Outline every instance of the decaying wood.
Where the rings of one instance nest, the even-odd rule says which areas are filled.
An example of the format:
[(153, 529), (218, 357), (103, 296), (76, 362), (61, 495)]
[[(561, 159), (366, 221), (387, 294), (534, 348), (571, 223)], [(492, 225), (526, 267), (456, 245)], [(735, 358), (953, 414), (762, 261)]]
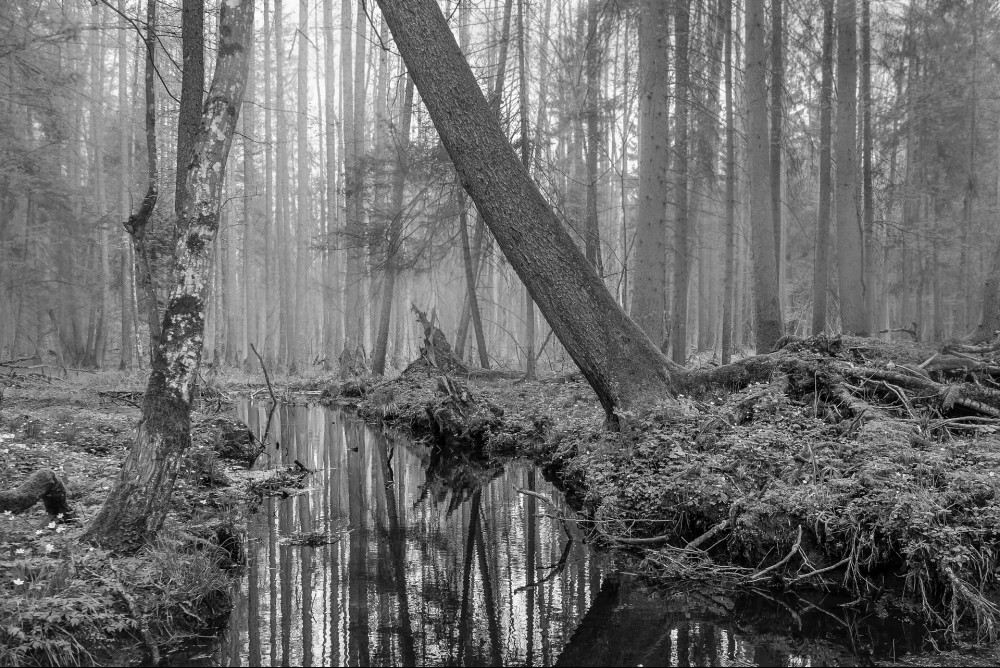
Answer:
[(62, 515), (66, 517), (72, 516), (72, 511), (67, 502), (66, 488), (52, 469), (40, 469), (33, 473), (15, 489), (7, 491), (0, 491), (0, 512), (21, 513), (35, 505), (39, 501), (43, 502), (47, 513), (51, 516)]

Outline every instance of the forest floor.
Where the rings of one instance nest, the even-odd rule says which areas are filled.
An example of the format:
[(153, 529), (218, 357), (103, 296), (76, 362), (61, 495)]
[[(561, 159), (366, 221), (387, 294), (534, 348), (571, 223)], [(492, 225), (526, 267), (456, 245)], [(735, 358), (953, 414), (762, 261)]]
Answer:
[(228, 617), (233, 567), (240, 557), (233, 530), (245, 500), (226, 472), (231, 463), (223, 460), (245, 446), (248, 432), (232, 420), (216, 413), (217, 401), (208, 412), (194, 414), (193, 444), (176, 485), (168, 521), (156, 543), (133, 555), (118, 555), (80, 542), (83, 527), (95, 515), (114, 484), (137, 423), (144, 377), (111, 372), (79, 375), (71, 379), (5, 375), (0, 380), (0, 490), (11, 490), (38, 469), (52, 469), (64, 481), (74, 517), (49, 517), (40, 502), (22, 514), (0, 513), (0, 665), (61, 665), (133, 663), (144, 651), (147, 659), (191, 637), (209, 632)]
[(326, 400), (356, 400), (362, 416), (435, 438), (442, 447), (469, 459), (471, 444), (484, 462), (524, 455), (542, 464), (580, 507), (592, 540), (634, 553), (641, 570), (654, 580), (688, 579), (750, 587), (819, 588), (844, 592), (861, 600), (888, 600), (900, 613), (921, 621), (950, 646), (996, 641), (1000, 623), (997, 591), (1000, 526), (1000, 372), (995, 349), (944, 349), (860, 339), (819, 339), (795, 342), (772, 355), (768, 377), (744, 386), (714, 388), (695, 397), (679, 397), (661, 412), (625, 416), (626, 430), (609, 432), (595, 395), (579, 376), (538, 381), (461, 377), (424, 363), (389, 381), (348, 381), (328, 389)]

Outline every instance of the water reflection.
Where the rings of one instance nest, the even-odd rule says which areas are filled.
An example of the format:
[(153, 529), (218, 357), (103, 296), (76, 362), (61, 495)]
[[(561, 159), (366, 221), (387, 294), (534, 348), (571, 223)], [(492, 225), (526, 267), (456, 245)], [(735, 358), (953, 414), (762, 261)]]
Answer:
[[(314, 470), (307, 493), (287, 499), (267, 499), (248, 521), (247, 572), (240, 582), (228, 630), (205, 651), (189, 650), (172, 661), (208, 665), (751, 665), (818, 665), (856, 662), (858, 655), (841, 640), (797, 643), (795, 632), (768, 639), (777, 627), (769, 621), (759, 630), (750, 622), (740, 625), (737, 602), (698, 593), (655, 594), (639, 591), (585, 547), (577, 529), (555, 518), (567, 510), (560, 495), (527, 464), (511, 464), (503, 470), (466, 469), (459, 475), (432, 466), (434, 449), (378, 433), (345, 413), (318, 407), (282, 406), (272, 419), (270, 445), (257, 467), (287, 467), (297, 461)], [(334, 541), (317, 547), (288, 543), (290, 536), (322, 532)], [(262, 432), (267, 417), (260, 407), (243, 407), (247, 423)]]

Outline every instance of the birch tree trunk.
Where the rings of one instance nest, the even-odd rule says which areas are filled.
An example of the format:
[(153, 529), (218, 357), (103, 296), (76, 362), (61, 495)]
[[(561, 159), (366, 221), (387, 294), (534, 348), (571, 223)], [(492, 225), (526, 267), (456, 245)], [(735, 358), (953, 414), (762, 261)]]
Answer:
[(190, 417), (195, 383), (203, 345), (206, 289), (211, 270), (212, 243), (219, 228), (220, 197), (230, 149), (243, 97), (248, 68), (248, 53), (253, 31), (253, 0), (228, 0), (220, 6), (218, 55), (214, 75), (185, 181), (185, 205), (180, 220), (181, 237), (176, 249), (173, 271), (174, 282), (163, 320), (163, 335), (156, 348), (137, 433), (112, 492), (85, 533), (85, 539), (116, 549), (134, 548), (155, 536), (163, 524), (182, 457), (190, 443)]

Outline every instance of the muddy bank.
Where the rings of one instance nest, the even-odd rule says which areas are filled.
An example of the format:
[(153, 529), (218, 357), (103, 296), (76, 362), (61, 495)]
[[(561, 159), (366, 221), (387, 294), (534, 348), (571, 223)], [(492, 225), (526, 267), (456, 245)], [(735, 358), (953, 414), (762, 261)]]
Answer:
[(256, 445), (243, 425), (215, 412), (195, 414), (194, 443), (175, 488), (170, 519), (156, 543), (133, 555), (118, 555), (79, 542), (84, 526), (96, 513), (112, 487), (138, 420), (139, 381), (114, 374), (94, 374), (72, 381), (5, 377), (0, 415), (0, 491), (16, 487), (34, 471), (50, 468), (64, 482), (72, 516), (49, 516), (40, 502), (23, 513), (0, 513), (0, 665), (65, 665), (146, 661), (185, 639), (212, 630), (225, 621), (230, 608), (230, 583), (240, 561), (239, 516), (245, 497), (226, 471)]
[[(345, 387), (362, 415), (461, 449), (479, 448), (486, 457), (530, 456), (544, 465), (581, 505), (593, 540), (634, 552), (643, 571), (655, 579), (701, 579), (755, 587), (824, 588), (867, 599), (882, 598), (922, 620), (945, 640), (995, 640), (1000, 613), (997, 607), (997, 540), (1000, 535), (1000, 442), (994, 417), (955, 401), (977, 384), (983, 398), (994, 400), (982, 377), (951, 361), (911, 382), (916, 387), (945, 387), (944, 392), (919, 392), (889, 379), (937, 354), (932, 350), (837, 342), (799, 344), (782, 359), (766, 382), (679, 399), (680, 409), (630, 416), (626, 433), (606, 432), (603, 413), (589, 388), (579, 380), (521, 382), (501, 379), (466, 379), (421, 367), (389, 382), (352, 381)], [(885, 376), (870, 384), (857, 379), (872, 369)], [(338, 398), (340, 385), (325, 396)], [(978, 361), (975, 370), (991, 364)]]

